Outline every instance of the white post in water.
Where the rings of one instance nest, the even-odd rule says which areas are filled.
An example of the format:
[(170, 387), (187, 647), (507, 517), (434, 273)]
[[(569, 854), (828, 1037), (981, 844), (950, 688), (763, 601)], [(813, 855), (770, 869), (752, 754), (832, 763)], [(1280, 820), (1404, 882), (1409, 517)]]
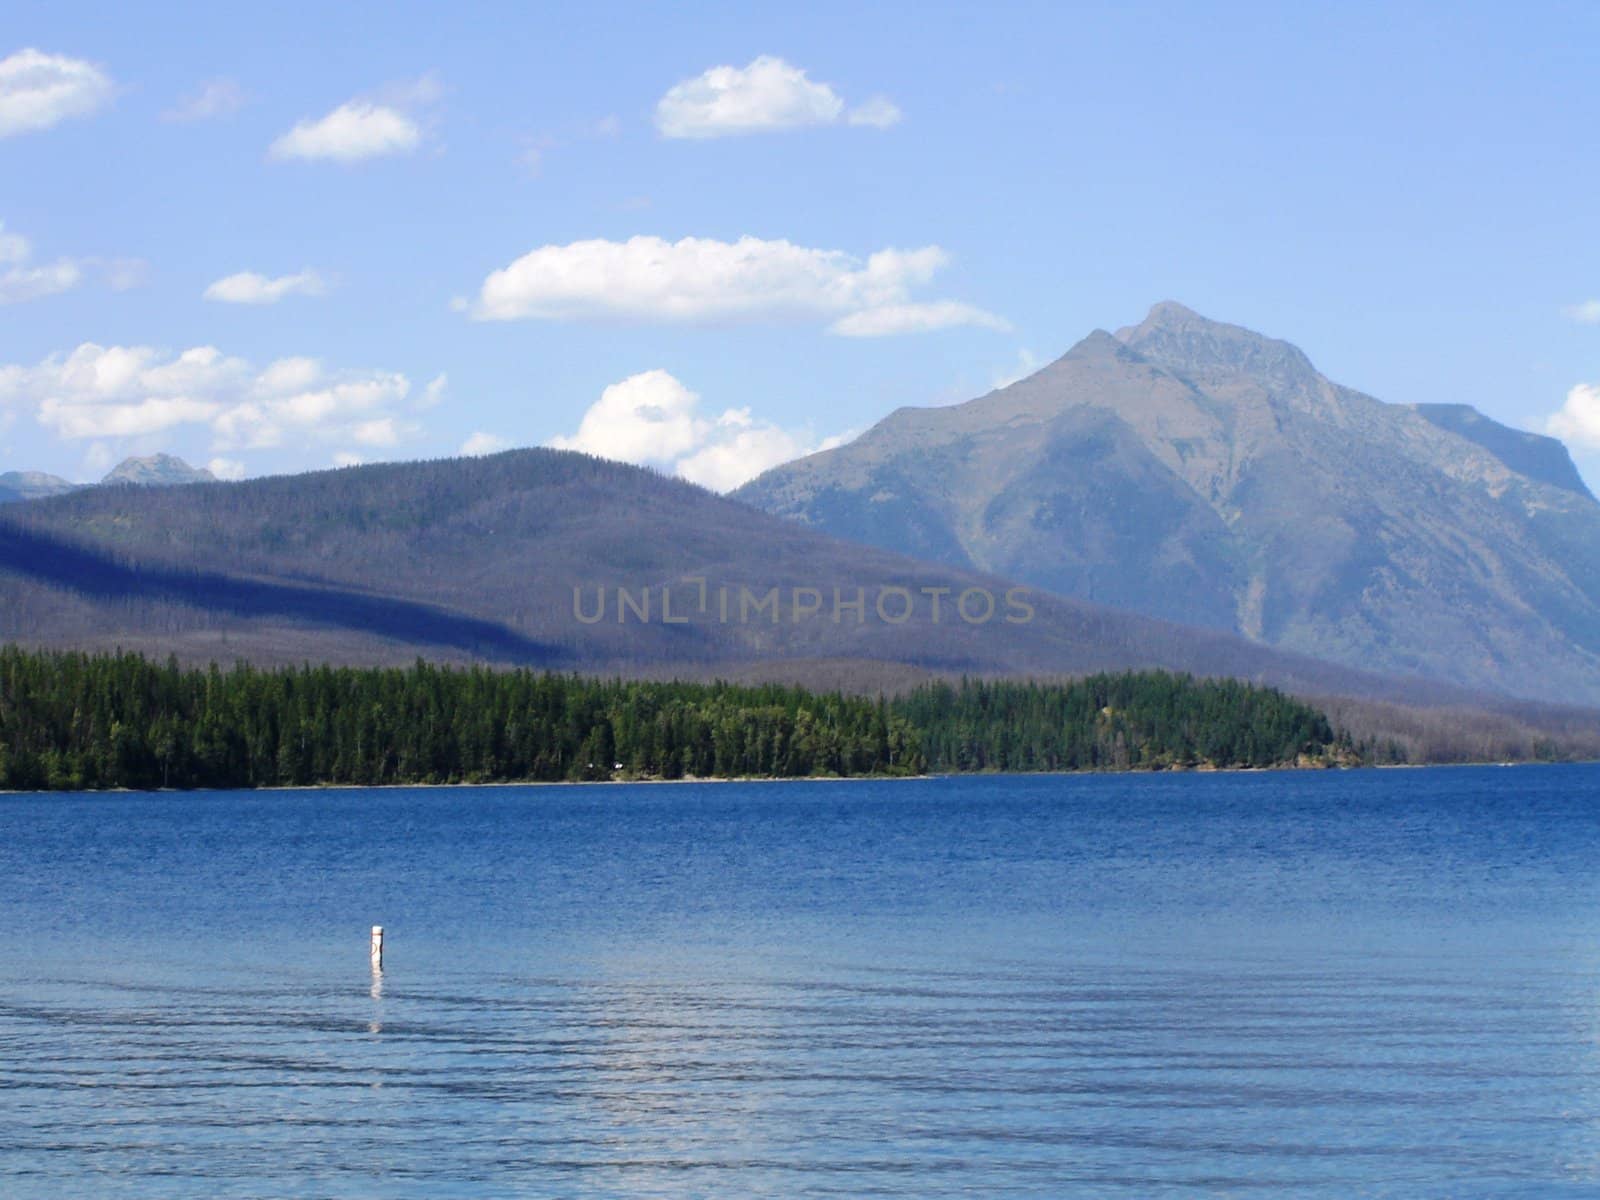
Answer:
[(383, 965), (383, 927), (379, 925), (374, 925), (371, 930), (370, 954), (372, 970), (376, 973), (381, 973)]

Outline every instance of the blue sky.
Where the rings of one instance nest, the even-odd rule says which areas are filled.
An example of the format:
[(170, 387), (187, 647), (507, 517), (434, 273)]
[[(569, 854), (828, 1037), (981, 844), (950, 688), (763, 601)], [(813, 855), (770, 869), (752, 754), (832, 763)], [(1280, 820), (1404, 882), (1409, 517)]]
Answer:
[(1600, 244), (1593, 232), (1600, 174), (1592, 51), (1600, 42), (1600, 6), (1135, 5), (476, 5), (93, 6), (11, 0), (0, 36), (0, 465), (93, 479), (120, 456), (166, 449), (237, 475), (552, 442), (652, 460), (717, 487), (908, 404), (953, 403), (1062, 353), (1091, 329), (1132, 323), (1161, 298), (1295, 341), (1333, 378), (1394, 402), (1466, 402), (1511, 425), (1562, 432), (1592, 482), (1600, 469), (1600, 303)]

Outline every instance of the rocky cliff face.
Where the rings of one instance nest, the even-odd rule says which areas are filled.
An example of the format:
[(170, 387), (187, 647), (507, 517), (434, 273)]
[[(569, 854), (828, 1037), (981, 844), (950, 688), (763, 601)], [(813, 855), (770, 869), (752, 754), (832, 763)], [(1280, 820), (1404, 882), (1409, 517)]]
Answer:
[(1327, 380), (1296, 347), (1165, 303), (1135, 327), (1091, 334), (1060, 359), (1025, 380), (958, 407), (899, 410), (850, 445), (776, 468), (739, 491), (737, 498), (844, 538), (1010, 576), (1050, 590), (1173, 620), (1239, 632), (1255, 640), (1385, 672), (1413, 673), (1529, 697), (1600, 703), (1600, 511), (1559, 442), (1506, 428), (1465, 407), (1389, 405)]

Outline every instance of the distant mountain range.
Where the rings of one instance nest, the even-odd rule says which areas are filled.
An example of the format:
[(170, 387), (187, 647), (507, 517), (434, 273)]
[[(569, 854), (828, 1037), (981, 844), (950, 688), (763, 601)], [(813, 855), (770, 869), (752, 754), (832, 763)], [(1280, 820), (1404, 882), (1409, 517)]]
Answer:
[(0, 503), (6, 503), (48, 497), (76, 490), (80, 486), (60, 477), (41, 472), (29, 471), (11, 471), (0, 474)]
[[(484, 458), (382, 465), (206, 486), (93, 488), (0, 509), (0, 637), (34, 645), (135, 649), (194, 661), (402, 663), (420, 656), (629, 674), (792, 679), (874, 689), (925, 671), (1019, 675), (1154, 666), (1267, 681), (1300, 691), (1416, 700), (1461, 698), (1446, 688), (1402, 683), (1252, 643), (1225, 631), (1185, 629), (1160, 620), (1032, 592), (1032, 620), (1011, 622), (1006, 580), (830, 538), (655, 472), (566, 452), (524, 449)], [(743, 592), (763, 601), (776, 588), (782, 611), (741, 612)], [(993, 597), (994, 619), (970, 623), (955, 612), (968, 589), (973, 616)], [(651, 620), (621, 610), (619, 586), (636, 602), (650, 589)], [(834, 612), (835, 599), (856, 600), (864, 589), (866, 610)], [(672, 588), (673, 621), (661, 609), (662, 588)], [(801, 620), (796, 597), (819, 610)], [(880, 611), (881, 591), (904, 588)], [(931, 613), (932, 594), (940, 594), (942, 620)]]
[(839, 538), (1019, 580), (1059, 594), (1217, 631), (1355, 667), (1554, 701), (1600, 704), (1600, 510), (1560, 442), (1500, 425), (1465, 405), (1391, 405), (1329, 381), (1292, 345), (1163, 302), (1136, 327), (1094, 332), (1057, 361), (1021, 381), (959, 406), (899, 409), (854, 442), (771, 470), (735, 494), (743, 502)]
[[(131, 457), (124, 460), (101, 480), (101, 485), (167, 486), (198, 482), (215, 482), (215, 476), (208, 469), (192, 467), (180, 458), (164, 454), (142, 457)], [(93, 485), (81, 485), (48, 473), (29, 471), (0, 472), (0, 504), (60, 495)]]

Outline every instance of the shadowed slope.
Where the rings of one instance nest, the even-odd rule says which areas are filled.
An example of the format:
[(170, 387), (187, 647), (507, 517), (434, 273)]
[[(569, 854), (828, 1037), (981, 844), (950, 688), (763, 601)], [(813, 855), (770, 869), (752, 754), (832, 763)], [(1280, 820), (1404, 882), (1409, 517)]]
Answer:
[[(35, 644), (97, 646), (120, 644), (197, 659), (243, 656), (261, 661), (402, 661), (417, 654), (508, 662), (552, 662), (587, 670), (692, 674), (823, 661), (990, 673), (1066, 673), (1153, 666), (1263, 680), (1301, 689), (1422, 699), (1449, 694), (1424, 685), (1407, 686), (1239, 640), (1034, 592), (1029, 623), (970, 623), (953, 617), (951, 605), (964, 588), (980, 589), (1001, 600), (1009, 585), (996, 578), (837, 541), (656, 473), (565, 452), (527, 449), (487, 458), (373, 466), (299, 476), (159, 489), (96, 489), (8, 508), (0, 519), (0, 634)], [(830, 620), (835, 588), (846, 599), (886, 587), (944, 590), (943, 619), (935, 622), (925, 600), (904, 624), (877, 618)], [(782, 619), (720, 620), (714, 602), (703, 612), (693, 602), (701, 578), (713, 597), (719, 587), (784, 596)], [(620, 587), (654, 595), (654, 620), (619, 619), (615, 603), (592, 625), (574, 618), (573, 589), (591, 596)], [(798, 621), (787, 606), (796, 589), (816, 589), (823, 611)], [(660, 588), (672, 586), (682, 624), (661, 620)]]

